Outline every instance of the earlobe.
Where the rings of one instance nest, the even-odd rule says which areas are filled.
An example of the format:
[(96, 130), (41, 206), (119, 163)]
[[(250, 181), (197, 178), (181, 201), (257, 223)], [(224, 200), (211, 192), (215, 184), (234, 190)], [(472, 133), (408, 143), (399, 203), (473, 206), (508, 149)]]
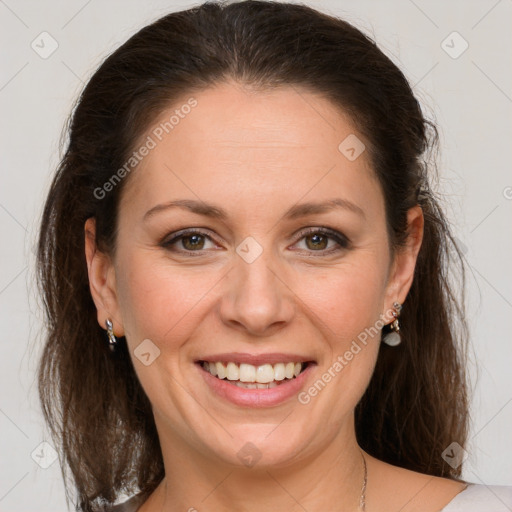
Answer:
[(420, 206), (416, 205), (410, 209), (407, 214), (408, 230), (408, 236), (405, 246), (401, 247), (397, 250), (393, 264), (393, 270), (389, 282), (386, 297), (385, 309), (388, 309), (393, 302), (404, 303), (413, 281), (417, 259), (423, 239), (424, 219), (423, 212)]
[(114, 268), (110, 258), (108, 255), (98, 250), (96, 243), (96, 223), (94, 218), (90, 218), (86, 220), (84, 227), (85, 245), (85, 253), (87, 264), (89, 283), (91, 295), (96, 306), (98, 323), (105, 330), (107, 318), (111, 320), (113, 325), (115, 336), (124, 336), (124, 331), (118, 304), (115, 283), (115, 277)]

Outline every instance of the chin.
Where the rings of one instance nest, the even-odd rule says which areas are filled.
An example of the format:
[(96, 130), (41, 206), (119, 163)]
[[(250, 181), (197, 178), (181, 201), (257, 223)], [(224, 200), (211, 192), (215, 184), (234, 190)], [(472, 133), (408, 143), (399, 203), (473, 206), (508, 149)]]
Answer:
[(230, 438), (225, 431), (221, 439), (215, 445), (211, 445), (211, 439), (207, 442), (209, 450), (219, 459), (230, 465), (241, 467), (245, 466), (252, 469), (273, 469), (287, 467), (299, 461), (305, 457), (311, 444), (311, 440), (305, 436), (304, 429), (293, 423), (284, 428), (283, 424), (267, 423), (250, 424), (246, 424), (230, 427), (226, 425), (226, 430), (234, 437)]

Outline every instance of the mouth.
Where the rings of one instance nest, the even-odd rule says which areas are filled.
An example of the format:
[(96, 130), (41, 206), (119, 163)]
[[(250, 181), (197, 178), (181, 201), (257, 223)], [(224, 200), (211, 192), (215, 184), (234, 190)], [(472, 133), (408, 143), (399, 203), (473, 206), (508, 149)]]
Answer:
[(317, 365), (316, 361), (289, 354), (268, 354), (257, 356), (246, 354), (237, 353), (211, 356), (196, 360), (195, 364), (211, 392), (216, 396), (242, 407), (270, 407), (280, 405), (299, 393), (305, 386), (313, 372), (313, 368)]
[(310, 365), (314, 363), (312, 361), (300, 362), (281, 362), (273, 364), (266, 363), (261, 365), (253, 365), (248, 363), (244, 363), (200, 360), (198, 363), (205, 371), (209, 372), (212, 376), (244, 389), (270, 389), (285, 384), (290, 381), (297, 378)]

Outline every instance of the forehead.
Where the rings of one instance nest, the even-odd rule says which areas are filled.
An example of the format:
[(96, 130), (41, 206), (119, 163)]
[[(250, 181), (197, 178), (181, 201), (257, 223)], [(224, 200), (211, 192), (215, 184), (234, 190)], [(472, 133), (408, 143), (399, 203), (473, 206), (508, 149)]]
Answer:
[[(302, 199), (312, 200), (338, 196), (350, 196), (352, 201), (365, 203), (372, 194), (379, 196), (380, 190), (369, 165), (363, 141), (348, 117), (325, 98), (294, 86), (283, 86), (273, 90), (255, 91), (239, 84), (228, 82), (182, 98), (161, 114), (152, 124), (141, 140), (150, 141), (151, 148), (130, 176), (121, 201), (129, 201), (131, 206), (151, 207), (155, 203), (179, 198), (210, 199), (214, 196), (220, 203), (253, 207), (256, 201), (262, 209), (271, 203), (293, 204)], [(354, 151), (346, 153), (347, 146), (361, 155), (354, 159)], [(378, 200), (374, 206), (378, 209), (380, 205)]]

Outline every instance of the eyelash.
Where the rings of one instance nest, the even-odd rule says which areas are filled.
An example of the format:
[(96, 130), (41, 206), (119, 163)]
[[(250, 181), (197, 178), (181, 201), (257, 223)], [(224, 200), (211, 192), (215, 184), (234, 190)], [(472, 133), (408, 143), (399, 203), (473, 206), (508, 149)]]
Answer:
[[(308, 235), (317, 234), (323, 235), (337, 243), (338, 247), (333, 249), (317, 251), (312, 250), (307, 252), (318, 253), (322, 256), (330, 255), (349, 248), (351, 242), (343, 234), (331, 229), (323, 227), (318, 227), (316, 228), (308, 228), (301, 231), (298, 235), (299, 237), (296, 243), (300, 241)], [(199, 235), (207, 238), (213, 241), (211, 237), (206, 232), (195, 229), (187, 229), (189, 230), (180, 231), (176, 233), (169, 239), (161, 243), (161, 246), (170, 250), (171, 247), (178, 242), (183, 239), (193, 235)], [(185, 255), (196, 256), (201, 256), (205, 249), (194, 251), (184, 250), (178, 251)]]

